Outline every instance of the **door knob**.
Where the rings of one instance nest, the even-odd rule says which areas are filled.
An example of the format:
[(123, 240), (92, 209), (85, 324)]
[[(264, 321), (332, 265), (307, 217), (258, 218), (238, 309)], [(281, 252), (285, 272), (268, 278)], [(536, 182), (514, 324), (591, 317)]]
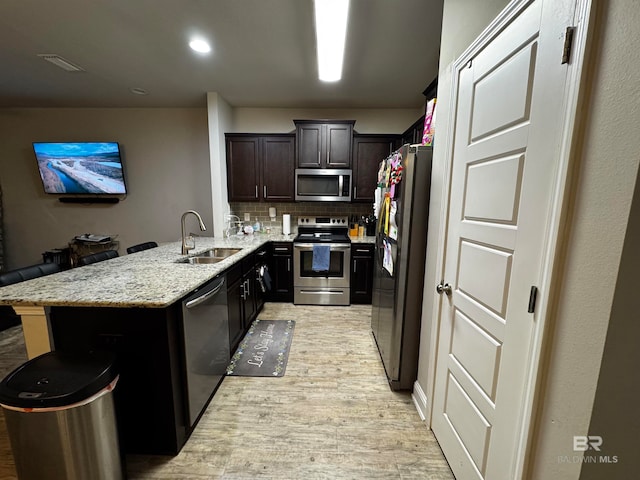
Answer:
[(438, 294), (446, 294), (447, 296), (451, 296), (452, 292), (452, 287), (448, 283), (442, 284), (444, 283), (441, 283), (436, 286), (436, 290)]

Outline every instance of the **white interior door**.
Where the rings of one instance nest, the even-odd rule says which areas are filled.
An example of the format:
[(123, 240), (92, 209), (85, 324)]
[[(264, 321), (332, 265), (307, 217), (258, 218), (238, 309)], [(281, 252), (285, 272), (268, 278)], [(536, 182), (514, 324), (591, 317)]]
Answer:
[(524, 415), (528, 372), (537, 357), (533, 354), (532, 341), (538, 318), (528, 311), (531, 287), (541, 285), (551, 215), (556, 207), (553, 201), (554, 183), (558, 177), (560, 150), (566, 107), (565, 95), (569, 68), (561, 63), (565, 29), (573, 19), (576, 3), (566, 0), (537, 0), (520, 4), (504, 22), (495, 24), (495, 31), (485, 35), (472, 57), (456, 64), (457, 99), (453, 140), (448, 222), (446, 232), (444, 281), (451, 285), (450, 294), (442, 296), (432, 427), (457, 479), (514, 479), (518, 477), (516, 462), (525, 426)]

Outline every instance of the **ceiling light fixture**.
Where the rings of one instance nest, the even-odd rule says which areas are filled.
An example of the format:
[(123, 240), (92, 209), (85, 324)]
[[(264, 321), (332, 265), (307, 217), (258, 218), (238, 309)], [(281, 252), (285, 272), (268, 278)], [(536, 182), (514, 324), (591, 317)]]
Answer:
[(189, 43), (190, 48), (195, 51), (199, 53), (204, 54), (208, 53), (212, 50), (208, 42), (203, 39), (192, 39)]
[(80, 72), (84, 71), (84, 69), (64, 59), (56, 54), (37, 54), (37, 56), (69, 72)]
[(347, 21), (349, 6), (349, 0), (314, 0), (316, 37), (317, 47), (319, 79), (328, 82), (334, 82), (341, 79), (345, 45)]

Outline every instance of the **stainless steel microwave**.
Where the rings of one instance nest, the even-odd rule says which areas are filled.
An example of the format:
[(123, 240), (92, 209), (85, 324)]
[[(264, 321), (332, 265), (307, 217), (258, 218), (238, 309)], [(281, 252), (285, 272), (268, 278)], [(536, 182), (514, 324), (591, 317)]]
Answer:
[(295, 169), (295, 201), (336, 201), (347, 202), (351, 201), (352, 177), (352, 170), (348, 169)]

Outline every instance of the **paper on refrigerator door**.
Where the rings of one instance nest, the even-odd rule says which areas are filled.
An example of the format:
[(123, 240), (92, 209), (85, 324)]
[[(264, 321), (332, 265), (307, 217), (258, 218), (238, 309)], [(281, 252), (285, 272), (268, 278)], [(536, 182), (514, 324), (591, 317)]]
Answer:
[(378, 220), (380, 217), (380, 207), (382, 200), (382, 189), (383, 188), (379, 187), (375, 189), (374, 196), (374, 215)]
[(389, 225), (389, 229), (388, 236), (394, 240), (397, 240), (398, 234), (398, 230), (396, 221), (397, 205), (396, 201), (392, 201), (390, 202)]
[(387, 240), (383, 240), (383, 267), (388, 271), (390, 275), (393, 275), (393, 269), (394, 267), (393, 262), (392, 249), (391, 244)]
[(386, 193), (385, 196), (383, 213), (384, 215), (384, 231), (385, 235), (388, 235), (389, 231), (389, 227), (390, 205), (390, 198), (389, 193)]

